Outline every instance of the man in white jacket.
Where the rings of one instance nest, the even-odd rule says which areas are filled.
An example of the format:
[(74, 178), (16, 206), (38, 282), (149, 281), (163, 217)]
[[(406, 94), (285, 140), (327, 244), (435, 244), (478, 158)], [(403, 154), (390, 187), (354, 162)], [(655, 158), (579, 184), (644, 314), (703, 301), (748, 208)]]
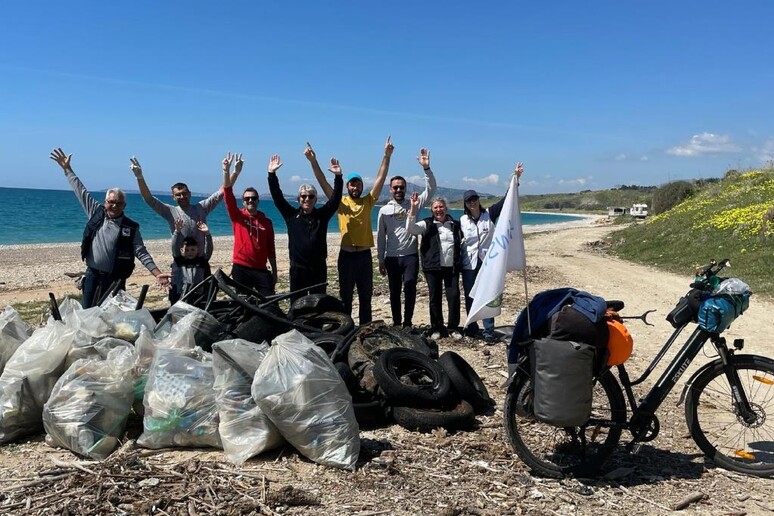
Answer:
[[(390, 303), (394, 326), (411, 327), (415, 304), (419, 263), (417, 237), (407, 232), (406, 225), (410, 203), (406, 190), (407, 182), (402, 176), (393, 176), (390, 181), (391, 200), (379, 210), (377, 225), (377, 255), (380, 275), (387, 275), (390, 294)], [(425, 188), (419, 197), (419, 211), (435, 193), (436, 181), (430, 166), (430, 152), (423, 147), (417, 159), (425, 174)], [(401, 311), (401, 290), (405, 293), (404, 312)]]

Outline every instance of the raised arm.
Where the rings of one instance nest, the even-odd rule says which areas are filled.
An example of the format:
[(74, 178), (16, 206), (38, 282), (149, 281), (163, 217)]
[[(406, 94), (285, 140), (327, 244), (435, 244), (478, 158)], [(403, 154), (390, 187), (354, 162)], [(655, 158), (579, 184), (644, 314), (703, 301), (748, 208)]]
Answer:
[(272, 155), (268, 167), (268, 180), (269, 190), (275, 205), (284, 219), (291, 217), (297, 213), (298, 209), (291, 206), (289, 202), (286, 200), (280, 187), (276, 172), (282, 165), (281, 159), (279, 155)]
[(50, 159), (54, 160), (62, 169), (70, 185), (84, 210), (89, 218), (93, 215), (95, 211), (100, 205), (93, 197), (75, 174), (71, 166), (71, 162), (72, 154), (66, 155), (61, 148), (56, 148), (50, 154)]
[(328, 170), (334, 174), (334, 186), (332, 191), (332, 195), (328, 198), (328, 201), (319, 209), (325, 214), (322, 216), (332, 216), (337, 210), (341, 201), (343, 189), (343, 183), (342, 170), (338, 161), (334, 156), (331, 160), (331, 165)]
[(332, 198), (334, 191), (330, 184), (327, 180), (317, 160), (316, 155), (309, 142), (306, 142), (306, 147), (304, 151), (304, 154), (310, 162), (314, 175), (324, 193), (328, 199)]
[(149, 206), (153, 207), (155, 201), (157, 201), (150, 191), (144, 178), (141, 166), (137, 158), (134, 156), (130, 158), (130, 168), (134, 175), (135, 175), (140, 193), (143, 199)]
[[(237, 206), (235, 197), (233, 193), (233, 185), (241, 171), (241, 165), (239, 165), (239, 172), (234, 172), (233, 175), (230, 171), (234, 158), (229, 152), (222, 162), (223, 182), (222, 190), (223, 190), (225, 206), (230, 219), (235, 222), (240, 220), (241, 212)], [(238, 162), (241, 162), (241, 155), (240, 153)]]
[(213, 253), (213, 241), (211, 233), (207, 224), (200, 220), (197, 224), (197, 228), (205, 235), (204, 248), (202, 254), (205, 258), (209, 261)]
[(416, 235), (420, 235), (424, 234), (426, 227), (424, 221), (416, 222), (416, 215), (418, 212), (419, 200), (419, 196), (415, 191), (410, 198), (410, 208), (406, 222), (406, 230), (411, 234)]
[[(496, 223), (503, 208), (507, 195), (504, 195), (500, 200), (488, 208), (489, 218)], [(523, 166), (522, 162), (518, 162), (515, 168), (513, 173), (517, 178), (517, 186), (520, 177), (523, 173)]]
[(422, 166), (425, 176), (425, 188), (419, 197), (419, 205), (418, 210), (422, 209), (432, 197), (435, 193), (437, 187), (436, 180), (430, 166), (430, 154), (429, 150), (425, 148), (420, 148), (420, 154), (417, 158), (418, 163)]
[(384, 148), (384, 155), (374, 184), (370, 192), (371, 196), (375, 199), (378, 199), (380, 195), (389, 170), (390, 161), (394, 148), (393, 144), (391, 142), (391, 137), (388, 135)]
[(175, 219), (175, 224), (174, 222), (175, 229), (172, 235), (171, 244), (171, 250), (173, 258), (177, 258), (183, 256), (180, 250), (184, 241), (184, 237), (182, 233), (182, 229), (184, 224), (182, 219)]

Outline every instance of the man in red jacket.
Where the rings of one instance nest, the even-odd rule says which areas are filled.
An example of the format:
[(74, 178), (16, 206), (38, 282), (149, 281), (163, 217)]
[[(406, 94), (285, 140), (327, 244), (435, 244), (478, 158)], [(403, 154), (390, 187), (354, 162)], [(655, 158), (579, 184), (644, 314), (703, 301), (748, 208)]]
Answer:
[[(242, 155), (228, 153), (222, 163), (224, 199), (228, 215), (232, 222), (234, 238), (232, 278), (243, 285), (250, 287), (267, 296), (275, 293), (275, 285), (277, 281), (277, 269), (275, 247), (275, 237), (272, 222), (257, 207), (259, 200), (257, 189), (250, 187), (246, 188), (242, 194), (243, 208), (238, 209), (233, 191), (233, 185), (241, 172), (243, 164)], [(234, 174), (229, 173), (234, 163)], [(267, 267), (267, 260), (271, 267), (271, 271)]]

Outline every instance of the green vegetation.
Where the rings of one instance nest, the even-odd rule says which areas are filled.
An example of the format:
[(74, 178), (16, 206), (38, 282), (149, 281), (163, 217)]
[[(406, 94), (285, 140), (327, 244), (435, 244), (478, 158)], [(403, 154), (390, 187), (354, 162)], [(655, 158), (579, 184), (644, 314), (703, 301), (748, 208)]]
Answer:
[[(631, 225), (609, 236), (610, 251), (622, 258), (690, 276), (696, 267), (715, 259), (729, 258), (733, 267), (728, 271), (729, 275), (737, 276), (749, 284), (753, 292), (774, 296), (774, 272), (771, 257), (774, 247), (774, 168), (744, 172), (729, 171), (722, 180), (695, 182), (691, 185), (693, 193), (674, 207), (647, 219), (644, 223)], [(666, 185), (659, 190), (669, 192), (673, 199), (685, 193), (684, 186), (673, 187)], [(666, 200), (670, 195), (664, 194)]]
[(552, 211), (556, 210), (567, 211), (600, 212), (607, 213), (607, 208), (615, 206), (628, 207), (635, 203), (652, 204), (654, 192), (658, 189), (654, 186), (631, 186), (623, 185), (612, 189), (596, 191), (587, 190), (576, 193), (530, 195), (521, 196), (520, 204), (523, 211)]

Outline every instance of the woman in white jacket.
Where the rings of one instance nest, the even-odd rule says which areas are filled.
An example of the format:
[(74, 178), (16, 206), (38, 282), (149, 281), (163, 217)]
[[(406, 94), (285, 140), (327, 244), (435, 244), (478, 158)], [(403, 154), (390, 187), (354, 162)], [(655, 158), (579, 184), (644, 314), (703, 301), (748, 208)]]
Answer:
[[(462, 246), (462, 278), (466, 311), (469, 314), (473, 299), (469, 295), (485, 257), (494, 234), (495, 226), (503, 207), (505, 196), (491, 207), (487, 209), (480, 204), (479, 196), (475, 190), (468, 190), (463, 193), (464, 209), (464, 215), (459, 219), (463, 235)], [(485, 318), (483, 322), (484, 329), (481, 335), (488, 343), (495, 340), (494, 331), (494, 318)], [(477, 322), (473, 322), (465, 328), (465, 334), (469, 336), (479, 336), (479, 328)], [(519, 161), (513, 173), (519, 178), (523, 172), (523, 164)]]

